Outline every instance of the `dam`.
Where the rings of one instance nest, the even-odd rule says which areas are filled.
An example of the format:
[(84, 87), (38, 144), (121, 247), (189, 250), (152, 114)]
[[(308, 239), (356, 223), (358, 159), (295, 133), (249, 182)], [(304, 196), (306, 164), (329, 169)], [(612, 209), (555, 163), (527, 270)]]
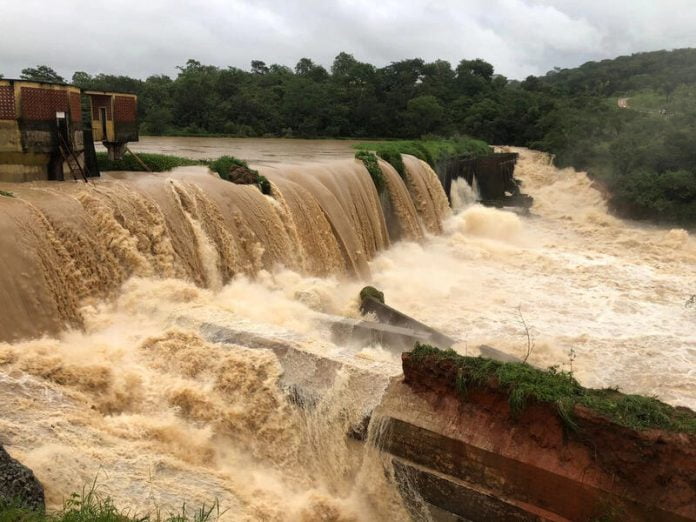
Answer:
[[(556, 169), (544, 154), (520, 149), (515, 174), (534, 201), (529, 217), (475, 204), (470, 185), (455, 180), (448, 195), (427, 163), (406, 155), (404, 179), (388, 163), (379, 161), (387, 189), (380, 197), (362, 163), (348, 156), (319, 162), (260, 162), (256, 165), (273, 186), (269, 197), (254, 187), (227, 183), (203, 167), (187, 167), (163, 174), (112, 173), (90, 184), (1, 183), (0, 220), (0, 300), (0, 444), (32, 470), (45, 489), (47, 505), (53, 506), (95, 479), (117, 504), (141, 512), (220, 502), (222, 520), (457, 520), (458, 506), (437, 507), (438, 499), (423, 494), (423, 463), (391, 446), (386, 417), (415, 425), (429, 414), (433, 397), (405, 389), (401, 351), (386, 346), (335, 342), (326, 316), (360, 319), (359, 290), (368, 283), (384, 291), (388, 303), (451, 338), (458, 353), (475, 357), (483, 344), (521, 358), (527, 345), (520, 317), (530, 327), (535, 345), (528, 361), (538, 367), (556, 366), (570, 371), (584, 386), (653, 395), (675, 406), (696, 407), (694, 311), (687, 306), (689, 281), (696, 280), (696, 241), (686, 230), (650, 228), (611, 217), (601, 194), (584, 173)], [(664, 519), (690, 519), (688, 485), (682, 502), (673, 501)], [(553, 520), (573, 519), (550, 504), (544, 517)], [(317, 393), (298, 398), (287, 390)], [(449, 417), (436, 414), (430, 428)], [(445, 468), (429, 475), (442, 479)]]

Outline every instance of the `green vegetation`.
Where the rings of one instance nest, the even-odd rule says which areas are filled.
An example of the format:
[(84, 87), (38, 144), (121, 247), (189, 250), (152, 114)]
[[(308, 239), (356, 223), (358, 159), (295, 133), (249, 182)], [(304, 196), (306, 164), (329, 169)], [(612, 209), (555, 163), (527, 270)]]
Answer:
[(356, 149), (375, 152), (378, 156), (392, 165), (403, 178), (406, 173), (401, 154), (408, 154), (416, 157), (428, 163), (431, 167), (435, 168), (438, 161), (455, 156), (476, 157), (492, 153), (490, 147), (483, 141), (466, 137), (446, 138), (372, 142), (368, 143), (360, 143), (352, 146)]
[(380, 68), (358, 60), (343, 51), (337, 55), (329, 70), (307, 58), (301, 58), (294, 68), (253, 60), (249, 71), (231, 67), (222, 68), (191, 60), (180, 66), (176, 77), (153, 75), (144, 80), (122, 76), (76, 72), (71, 79), (74, 84), (87, 89), (128, 91), (138, 95), (141, 130), (144, 134), (306, 137), (382, 137), (412, 139), (427, 135), (449, 136), (462, 135), (478, 136), (491, 143), (522, 144), (541, 136), (526, 134), (542, 110), (534, 94), (519, 88), (510, 88), (505, 78), (494, 74), (493, 67), (482, 60), (462, 60), (455, 66), (444, 60), (429, 62), (419, 59), (401, 60)]
[[(245, 161), (229, 156), (223, 156), (215, 160), (196, 160), (175, 156), (150, 153), (138, 153), (140, 160), (148, 166), (152, 172), (160, 172), (169, 171), (175, 168), (185, 166), (196, 166), (203, 165), (218, 173), (223, 180), (232, 181), (229, 174), (234, 167), (239, 167), (251, 176), (248, 182), (257, 185), (263, 194), (270, 195), (271, 191), (271, 185), (268, 179), (249, 167)], [(131, 155), (126, 155), (120, 160), (110, 161), (106, 152), (97, 152), (97, 160), (101, 171), (145, 171), (142, 165)], [(0, 190), (0, 195), (6, 195), (11, 193), (4, 194)]]
[[(148, 153), (139, 153), (138, 157), (149, 167), (152, 172), (159, 172), (168, 171), (180, 166), (204, 165), (206, 162), (199, 160), (193, 160), (186, 158), (168, 155)], [(139, 162), (131, 155), (124, 155), (121, 160), (111, 161), (106, 152), (97, 152), (97, 159), (100, 171), (143, 171), (145, 170)]]
[(11, 191), (0, 190), (0, 196), (13, 198), (15, 197), (14, 193), (10, 192)]
[[(611, 207), (625, 216), (696, 226), (696, 48), (635, 54), (598, 62), (590, 62), (573, 69), (555, 69), (544, 76), (517, 81), (495, 74), (493, 66), (480, 59), (465, 59), (454, 65), (440, 59), (429, 63), (419, 58), (397, 61), (379, 68), (341, 52), (328, 70), (303, 57), (294, 68), (252, 60), (250, 69), (220, 68), (189, 59), (174, 78), (158, 74), (142, 80), (121, 76), (75, 72), (71, 81), (82, 88), (136, 92), (142, 133), (149, 134), (311, 137), (378, 137), (413, 140), (426, 136), (475, 136), (489, 143), (528, 146), (555, 154), (558, 165), (586, 170), (609, 190)], [(413, 154), (433, 165), (442, 155), (460, 151), (443, 151), (426, 141), (422, 142), (384, 142), (377, 147), (371, 144), (359, 148), (375, 152), (403, 174), (402, 153)], [(51, 67), (39, 66), (22, 71), (27, 77), (60, 80)], [(629, 109), (618, 108), (617, 99), (629, 98)], [(482, 144), (470, 152), (476, 155), (484, 150)]]
[(96, 490), (93, 484), (91, 490), (82, 492), (82, 494), (74, 493), (65, 501), (61, 510), (53, 513), (45, 513), (32, 510), (22, 507), (20, 503), (5, 502), (0, 496), (0, 522), (207, 522), (217, 520), (222, 513), (216, 501), (209, 507), (204, 506), (194, 510), (188, 509), (184, 503), (180, 512), (164, 515), (158, 511), (154, 514), (141, 515), (117, 509), (110, 497), (100, 495)]
[[(522, 84), (536, 93), (553, 101), (553, 107), (537, 121), (544, 137), (530, 142), (530, 146), (555, 153), (558, 166), (570, 166), (587, 171), (608, 189), (612, 208), (627, 217), (692, 226), (696, 225), (696, 88), (696, 48), (635, 54), (599, 62), (590, 62), (578, 68), (554, 71), (541, 78), (529, 78)], [(628, 98), (628, 109), (618, 108), (617, 98)]]
[[(214, 171), (218, 173), (221, 178), (228, 181), (239, 182), (247, 184), (256, 184), (263, 194), (267, 195), (271, 195), (271, 185), (268, 179), (249, 167), (247, 162), (231, 156), (223, 156), (208, 163), (209, 167)], [(230, 176), (235, 173), (234, 179)]]
[(385, 300), (384, 293), (380, 291), (374, 287), (370, 286), (366, 286), (361, 290), (359, 295), (361, 302), (370, 297), (375, 299), (385, 305)]
[(384, 177), (375, 154), (364, 150), (361, 150), (355, 153), (355, 158), (361, 160), (366, 168), (371, 177), (378, 192), (381, 193), (385, 187), (385, 182)]
[(20, 78), (24, 80), (30, 80), (42, 82), (63, 83), (65, 82), (64, 78), (59, 75), (54, 69), (45, 65), (39, 65), (34, 68), (26, 68), (22, 69)]
[(229, 181), (230, 179), (230, 171), (235, 167), (241, 167), (247, 171), (258, 175), (258, 173), (249, 168), (248, 163), (245, 161), (231, 156), (225, 155), (209, 163), (209, 167), (214, 171), (223, 179)]
[[(393, 147), (387, 144), (375, 148), (379, 157), (387, 162), (395, 169), (402, 179), (405, 179), (406, 172), (404, 162), (403, 164), (402, 151), (397, 147)], [(415, 151), (408, 151), (404, 150), (403, 153), (409, 153)], [(417, 157), (421, 159), (419, 154)]]
[(531, 400), (555, 405), (557, 413), (565, 425), (573, 429), (577, 427), (573, 418), (574, 405), (582, 405), (623, 426), (638, 430), (653, 428), (696, 434), (696, 412), (682, 408), (675, 408), (651, 397), (624, 394), (612, 389), (599, 390), (583, 388), (569, 372), (561, 371), (554, 367), (545, 371), (520, 363), (505, 363), (479, 357), (464, 357), (450, 349), (444, 350), (418, 343), (410, 354), (417, 360), (434, 358), (452, 361), (457, 367), (456, 389), (465, 394), (468, 387), (480, 385), (494, 378), (508, 394), (511, 411), (518, 416)]
[(257, 184), (259, 188), (264, 195), (270, 195), (271, 193), (271, 186), (270, 182), (265, 176), (259, 175), (258, 177)]

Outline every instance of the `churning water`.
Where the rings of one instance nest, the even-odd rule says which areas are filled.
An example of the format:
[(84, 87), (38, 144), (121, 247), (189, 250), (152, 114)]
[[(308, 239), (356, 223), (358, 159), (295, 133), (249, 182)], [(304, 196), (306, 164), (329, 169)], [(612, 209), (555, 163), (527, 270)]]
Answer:
[[(325, 314), (357, 317), (357, 291), (367, 283), (384, 290), (388, 303), (455, 338), (460, 352), (474, 354), (481, 343), (521, 356), (526, 346), (520, 313), (535, 337), (532, 363), (569, 367), (586, 386), (618, 386), (625, 391), (654, 394), (671, 403), (696, 407), (696, 311), (684, 306), (696, 283), (696, 241), (685, 231), (645, 227), (611, 217), (601, 196), (582, 172), (555, 169), (542, 154), (522, 150), (516, 173), (536, 202), (529, 217), (475, 205), (465, 187), (459, 187), (453, 214), (432, 170), (420, 161), (408, 157), (406, 180), (384, 163), (388, 193), (379, 198), (365, 169), (353, 159), (314, 165), (267, 165), (263, 172), (273, 183), (273, 196), (222, 181), (200, 169), (186, 169), (167, 175), (126, 175), (89, 186), (36, 184), (8, 187), (18, 198), (0, 198), (0, 282), (2, 307), (0, 357), (0, 442), (39, 476), (52, 506), (97, 476), (100, 488), (122, 506), (143, 512), (160, 506), (164, 511), (219, 500), (227, 520), (407, 520), (386, 456), (345, 436), (379, 400), (389, 377), (400, 374), (399, 354), (384, 347), (343, 346), (332, 343)], [(271, 350), (211, 341), (200, 326), (209, 323), (257, 335), (314, 357), (292, 365)], [(336, 362), (309, 408), (298, 406), (278, 384), (321, 373), (322, 361)], [(373, 420), (368, 434), (378, 446), (378, 423)]]

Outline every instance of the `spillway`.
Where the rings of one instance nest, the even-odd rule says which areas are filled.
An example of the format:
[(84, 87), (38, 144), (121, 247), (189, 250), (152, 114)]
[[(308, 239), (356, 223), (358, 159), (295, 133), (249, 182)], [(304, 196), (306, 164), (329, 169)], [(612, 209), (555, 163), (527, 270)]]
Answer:
[[(530, 218), (459, 201), (455, 212), (450, 211), (442, 188), (428, 164), (407, 156), (405, 180), (385, 163), (386, 193), (379, 195), (362, 163), (355, 160), (264, 166), (261, 171), (273, 183), (270, 197), (253, 187), (230, 184), (199, 167), (159, 175), (123, 173), (88, 185), (38, 183), (0, 186), (16, 197), (0, 197), (0, 338), (0, 443), (38, 475), (52, 507), (96, 477), (101, 488), (121, 506), (144, 512), (160, 506), (164, 511), (219, 501), (223, 520), (408, 520), (411, 516), (393, 479), (389, 458), (375, 450), (381, 437), (379, 421), (371, 422), (366, 435), (374, 444), (361, 445), (345, 437), (379, 401), (391, 377), (401, 374), (399, 355), (386, 347), (334, 344), (325, 316), (359, 317), (357, 291), (368, 282), (385, 291), (388, 302), (457, 340), (460, 353), (476, 354), (478, 345), (487, 344), (517, 356), (523, 349), (519, 312), (532, 327), (535, 343), (531, 363), (569, 367), (586, 386), (619, 386), (627, 392), (654, 394), (674, 404), (696, 407), (694, 310), (684, 306), (696, 280), (696, 242), (686, 231), (652, 228), (613, 218), (585, 173), (555, 169), (542, 154), (522, 150), (517, 175), (535, 200)], [(311, 408), (300, 408), (288, 393), (288, 384), (307, 383), (321, 390)], [(223, 342), (206, 324), (239, 332)], [(293, 348), (282, 356), (264, 344)]]

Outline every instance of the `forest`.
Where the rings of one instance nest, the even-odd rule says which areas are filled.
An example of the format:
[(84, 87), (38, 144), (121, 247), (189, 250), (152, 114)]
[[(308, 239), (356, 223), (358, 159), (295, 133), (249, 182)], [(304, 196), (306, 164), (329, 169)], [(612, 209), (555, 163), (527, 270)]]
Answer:
[[(613, 210), (628, 217), (692, 226), (696, 225), (696, 48), (635, 54), (567, 69), (556, 68), (545, 75), (518, 81), (496, 74), (493, 66), (482, 59), (462, 60), (455, 66), (444, 60), (429, 62), (417, 58), (399, 61), (380, 67), (365, 63), (344, 52), (337, 55), (329, 69), (303, 57), (294, 68), (252, 60), (248, 71), (233, 67), (221, 68), (191, 60), (179, 67), (176, 77), (153, 75), (144, 80), (122, 76), (75, 72), (69, 82), (84, 88), (138, 93), (142, 134), (159, 135), (199, 135), (380, 138), (409, 139), (428, 137), (472, 136), (494, 144), (527, 146), (555, 154), (557, 165), (585, 170), (607, 190)], [(66, 81), (47, 65), (22, 70), (22, 78), (50, 81)], [(619, 108), (618, 98), (628, 98), (628, 108)]]

